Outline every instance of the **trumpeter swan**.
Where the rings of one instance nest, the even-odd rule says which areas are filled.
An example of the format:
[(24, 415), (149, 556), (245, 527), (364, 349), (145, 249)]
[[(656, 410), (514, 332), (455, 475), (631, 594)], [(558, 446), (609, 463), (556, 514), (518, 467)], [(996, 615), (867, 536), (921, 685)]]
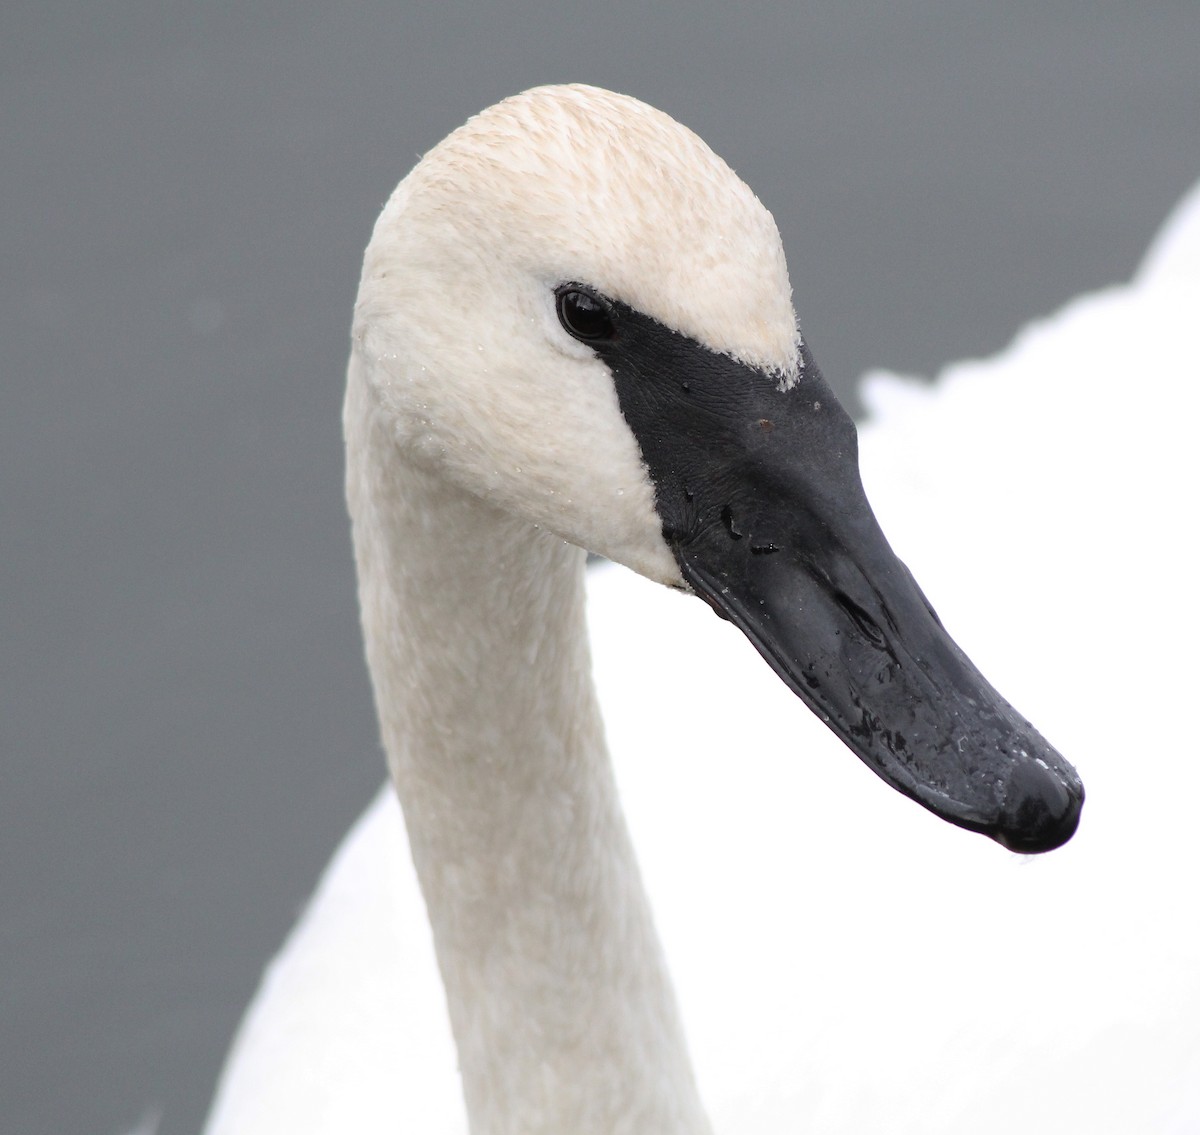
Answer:
[[(381, 727), (442, 974), (472, 1132), (708, 1131), (670, 985), (618, 802), (590, 677), (583, 617), (583, 548), (597, 551), (660, 583), (696, 592), (748, 637), (772, 668), (879, 776), (935, 813), (1020, 851), (1049, 850), (1074, 833), (1083, 793), (1073, 769), (990, 688), (954, 643), (880, 533), (859, 485), (855, 433), (799, 338), (780, 241), (769, 213), (692, 133), (640, 103), (588, 87), (533, 90), (482, 113), (425, 156), (385, 206), (367, 252), (356, 312), (346, 403), (347, 479), (367, 649)], [(728, 712), (707, 697), (664, 700), (652, 681), (643, 692), (665, 720)], [(722, 753), (732, 765), (789, 742), (742, 721), (745, 744)], [(259, 1130), (253, 1109), (219, 1102), (212, 1130)], [(686, 767), (675, 767), (681, 811), (686, 808)], [(319, 1124), (321, 1115), (301, 1110), (292, 1129)], [(872, 951), (886, 967), (890, 946), (880, 940)]]

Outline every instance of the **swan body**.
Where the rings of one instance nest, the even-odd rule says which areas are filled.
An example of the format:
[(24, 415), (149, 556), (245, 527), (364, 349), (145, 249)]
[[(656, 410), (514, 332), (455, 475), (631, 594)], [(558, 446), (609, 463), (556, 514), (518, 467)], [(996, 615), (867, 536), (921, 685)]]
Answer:
[[(367, 253), (347, 399), (348, 473), (368, 649), (389, 763), (408, 827), (385, 792), (349, 836), (244, 1022), (210, 1119), (209, 1132), (466, 1130), (455, 1065), (473, 1130), (694, 1130), (819, 1131), (1183, 1131), (1200, 1116), (1200, 931), (1177, 882), (1194, 766), (1182, 770), (1108, 699), (1099, 713), (1092, 683), (1063, 680), (1067, 665), (1100, 657), (1115, 629), (1152, 652), (1168, 644), (1096, 616), (1139, 541), (1111, 541), (1111, 504), (1129, 484), (1114, 474), (1102, 412), (1114, 402), (1110, 327), (1139, 331), (1153, 361), (1144, 384), (1179, 382), (1178, 330), (1159, 310), (1195, 300), (1196, 278), (1165, 252), (1135, 287), (1100, 297), (1023, 338), (1010, 358), (950, 377), (936, 399), (894, 383), (874, 387), (891, 423), (864, 439), (865, 469), (882, 512), (898, 515), (1007, 463), (1014, 443), (1001, 435), (999, 459), (982, 444), (1015, 400), (1023, 460), (1041, 460), (1042, 491), (1020, 497), (998, 485), (987, 507), (1017, 511), (1024, 529), (1060, 477), (1062, 419), (1078, 410), (1080, 371), (1088, 375), (1093, 428), (1072, 439), (1071, 506), (1033, 529), (1049, 552), (1035, 563), (1006, 549), (998, 582), (987, 583), (996, 531), (919, 529), (906, 553), (927, 576), (948, 562), (935, 591), (947, 622), (971, 628), (971, 610), (1045, 611), (1047, 646), (994, 648), (990, 663), (1075, 750), (1113, 755), (1092, 777), (1110, 808), (1053, 857), (1020, 860), (899, 804), (795, 700), (729, 624), (614, 567), (593, 575), (590, 615), (596, 667), (624, 801), (675, 983), (705, 1104), (697, 1092), (677, 1006), (617, 802), (588, 680), (581, 555), (564, 536), (678, 588), (681, 565), (655, 509), (659, 496), (596, 353), (559, 335), (544, 290), (559, 280), (586, 280), (788, 390), (806, 381), (778, 240), (761, 205), (687, 136), (686, 159), (723, 190), (758, 256), (727, 298), (702, 287), (719, 241), (674, 241), (699, 256), (673, 287), (649, 289), (656, 243), (643, 233), (612, 257), (574, 232), (504, 231), (495, 238), (541, 266), (557, 250), (510, 341), (456, 339), (458, 373), (524, 360), (528, 398), (516, 407), (436, 381), (448, 366), (429, 333), (448, 308), (471, 315), (537, 276), (482, 257), (461, 230), (478, 202), (431, 214), (422, 231), (445, 225), (462, 263), (437, 268), (447, 289), (407, 297), (397, 262)], [(1183, 675), (1124, 665), (1121, 702), (1187, 696)], [(381, 218), (371, 249), (395, 250), (414, 191), (410, 176)], [(970, 418), (940, 420), (937, 409), (983, 384), (991, 393)], [(1147, 528), (1171, 502), (1168, 492), (1121, 509), (1124, 523)], [(611, 95), (575, 89), (522, 96), (591, 108)], [(1162, 443), (1153, 449), (1166, 487), (1177, 451)], [(938, 454), (953, 443), (952, 478), (939, 478)], [(1005, 369), (1037, 375), (1035, 382), (999, 384)], [(425, 249), (407, 247), (403, 263), (425, 263)], [(1172, 525), (1156, 530), (1170, 560)], [(507, 681), (515, 651), (524, 679)]]

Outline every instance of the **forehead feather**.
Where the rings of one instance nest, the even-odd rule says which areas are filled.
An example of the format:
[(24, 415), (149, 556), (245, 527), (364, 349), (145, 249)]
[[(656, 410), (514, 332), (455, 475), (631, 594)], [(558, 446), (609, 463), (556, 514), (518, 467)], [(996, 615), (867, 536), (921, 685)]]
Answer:
[(632, 98), (589, 87), (541, 87), (506, 100), (480, 113), (430, 151), (405, 182), (405, 207), (432, 209), (473, 245), (473, 256), (493, 254), (552, 283), (570, 279), (590, 284), (716, 350), (789, 378), (796, 370), (798, 337), (784, 255), (774, 219), (752, 192), (700, 138), (668, 116)]

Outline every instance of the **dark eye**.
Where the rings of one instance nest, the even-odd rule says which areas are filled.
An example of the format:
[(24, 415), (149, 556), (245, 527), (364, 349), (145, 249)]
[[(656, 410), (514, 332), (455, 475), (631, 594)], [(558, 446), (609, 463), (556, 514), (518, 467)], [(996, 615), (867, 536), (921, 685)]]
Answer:
[(574, 337), (583, 341), (593, 341), (613, 338), (615, 331), (610, 311), (607, 304), (599, 298), (575, 286), (565, 285), (557, 289), (557, 310), (560, 323)]

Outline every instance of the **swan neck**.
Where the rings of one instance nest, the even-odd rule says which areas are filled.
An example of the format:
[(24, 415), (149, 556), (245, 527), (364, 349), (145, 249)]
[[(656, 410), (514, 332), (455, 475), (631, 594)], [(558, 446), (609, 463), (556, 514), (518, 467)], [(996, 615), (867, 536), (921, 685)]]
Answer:
[(346, 408), (347, 480), (368, 659), (389, 767), (402, 805), (446, 991), (473, 1135), (532, 1133), (707, 1133), (674, 998), (618, 800), (591, 678), (584, 609), (584, 553), (414, 465), (396, 448), (369, 390), (352, 369)]

